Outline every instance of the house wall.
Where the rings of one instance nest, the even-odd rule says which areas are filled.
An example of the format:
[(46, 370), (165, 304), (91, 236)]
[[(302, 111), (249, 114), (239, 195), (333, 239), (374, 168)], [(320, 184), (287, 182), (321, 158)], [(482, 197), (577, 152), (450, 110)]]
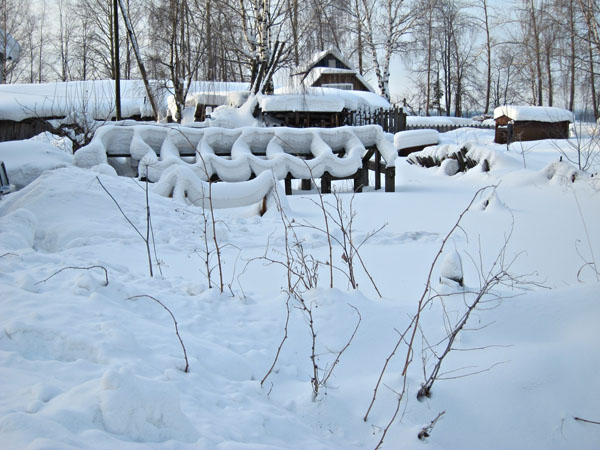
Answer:
[(50, 131), (52, 128), (44, 119), (27, 119), (19, 122), (8, 120), (0, 120), (0, 142), (28, 139), (46, 131)]
[(368, 91), (368, 89), (357, 79), (355, 75), (351, 74), (343, 74), (323, 74), (313, 83), (312, 87), (320, 87), (324, 84), (330, 84), (349, 83), (353, 85), (353, 90), (360, 91)]
[[(533, 121), (517, 121), (513, 123), (513, 136), (512, 141), (527, 141), (549, 139), (567, 139), (569, 135), (569, 122), (567, 121), (554, 123)], [(496, 125), (495, 138), (494, 142), (503, 144), (507, 143), (507, 125), (502, 123), (502, 121), (497, 120)]]

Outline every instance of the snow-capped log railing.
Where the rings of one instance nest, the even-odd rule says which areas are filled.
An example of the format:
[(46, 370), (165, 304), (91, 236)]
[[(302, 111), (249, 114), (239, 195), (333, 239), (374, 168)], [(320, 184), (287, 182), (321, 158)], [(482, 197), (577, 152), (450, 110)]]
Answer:
[(75, 152), (75, 163), (84, 168), (107, 162), (109, 157), (127, 157), (138, 166), (138, 173), (147, 174), (149, 181), (158, 181), (166, 169), (174, 165), (185, 166), (192, 169), (200, 179), (236, 182), (248, 180), (266, 171), (272, 171), (275, 178), (286, 181), (286, 193), (291, 194), (291, 179), (307, 180), (320, 178), (322, 192), (330, 192), (330, 181), (338, 179), (354, 179), (355, 191), (361, 191), (368, 183), (368, 169), (376, 172), (376, 189), (381, 187), (380, 175), (385, 174), (385, 191), (394, 192), (396, 150), (392, 142), (387, 139), (379, 126), (373, 125), (324, 129), (318, 128), (301, 129), (278, 127), (267, 128), (251, 127), (228, 129), (214, 127), (200, 128), (177, 126), (116, 124), (104, 126), (98, 129), (91, 143)]

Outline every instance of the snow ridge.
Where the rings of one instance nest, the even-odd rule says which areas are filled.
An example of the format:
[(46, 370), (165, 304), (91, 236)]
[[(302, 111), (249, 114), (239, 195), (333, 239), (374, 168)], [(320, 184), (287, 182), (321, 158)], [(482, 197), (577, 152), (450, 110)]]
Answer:
[[(376, 146), (388, 167), (394, 166), (397, 155), (394, 145), (388, 140), (379, 126), (372, 125), (329, 129), (310, 128), (306, 129), (245, 127), (240, 129), (173, 127), (166, 127), (151, 125), (108, 125), (99, 129), (92, 142), (75, 153), (74, 161), (77, 166), (88, 168), (107, 161), (107, 156), (130, 156), (138, 165), (139, 173), (147, 176), (150, 181), (158, 181), (168, 168), (174, 165), (188, 167), (202, 180), (206, 181), (215, 176), (224, 181), (236, 182), (248, 180), (252, 174), (258, 175), (266, 171), (272, 171), (276, 179), (284, 179), (289, 172), (295, 178), (320, 178), (325, 171), (336, 177), (345, 177), (354, 174), (361, 166), (367, 147)], [(182, 159), (180, 155), (194, 155), (192, 163)]]

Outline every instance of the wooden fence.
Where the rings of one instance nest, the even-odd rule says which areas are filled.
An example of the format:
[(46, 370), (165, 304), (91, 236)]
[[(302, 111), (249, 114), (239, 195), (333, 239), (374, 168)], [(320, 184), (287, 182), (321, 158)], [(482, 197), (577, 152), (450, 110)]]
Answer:
[(381, 126), (385, 132), (394, 133), (406, 130), (406, 115), (401, 107), (393, 107), (389, 109), (380, 108), (376, 109), (362, 109), (355, 111), (348, 111), (344, 113), (343, 122), (344, 125), (348, 125), (355, 126), (376, 124)]
[(429, 129), (433, 129), (439, 131), (437, 132), (443, 133), (461, 128), (467, 128), (489, 129), (494, 130), (496, 126), (492, 125), (486, 125), (478, 123), (472, 123), (470, 124), (463, 124), (441, 125), (432, 124), (428, 125), (424, 124), (412, 125), (407, 125), (405, 129), (408, 130)]

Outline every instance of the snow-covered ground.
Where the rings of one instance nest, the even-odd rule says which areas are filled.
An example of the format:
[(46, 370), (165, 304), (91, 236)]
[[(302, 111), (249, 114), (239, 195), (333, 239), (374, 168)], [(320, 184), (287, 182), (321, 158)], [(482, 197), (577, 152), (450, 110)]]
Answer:
[[(148, 192), (155, 251), (160, 264), (150, 278), (146, 248), (146, 185), (131, 178), (118, 177), (106, 165), (86, 170), (72, 166), (69, 155), (40, 141), (1, 144), (0, 151), (13, 183), (27, 186), (0, 199), (0, 447), (4, 449), (142, 449), (375, 449), (393, 414), (405, 380), (407, 389), (397, 416), (384, 438), (383, 449), (596, 449), (600, 443), (600, 425), (576, 419), (600, 422), (600, 327), (600, 282), (592, 264), (600, 261), (600, 185), (596, 166), (572, 181), (560, 175), (572, 172), (547, 166), (574, 153), (564, 141), (542, 141), (504, 146), (493, 144), (493, 131), (466, 129), (440, 135), (440, 145), (469, 145), (492, 162), (488, 173), (478, 167), (450, 177), (440, 168), (426, 169), (397, 160), (396, 193), (369, 190), (353, 197), (346, 182), (336, 183), (346, 213), (355, 212), (351, 230), (356, 246), (385, 224), (359, 248), (360, 256), (382, 295), (381, 299), (359, 261), (355, 260), (358, 289), (353, 291), (342, 271), (334, 270), (334, 289), (330, 285), (328, 265), (322, 265), (317, 286), (303, 295), (312, 314), (320, 379), (332, 367), (360, 321), (356, 334), (316, 399), (312, 396), (311, 331), (303, 305), (292, 300), (286, 338), (272, 372), (261, 387), (286, 332), (286, 268), (261, 257), (286, 262), (286, 237), (281, 216), (272, 201), (263, 217), (258, 206), (214, 210), (225, 289), (220, 293), (216, 254), (211, 252), (212, 288), (208, 286), (204, 261), (206, 241), (213, 251), (211, 218), (198, 207)], [(326, 262), (330, 256), (318, 194), (297, 192), (280, 200), (307, 257)], [(447, 329), (457, 323), (494, 260), (500, 255), (513, 281), (496, 286), (473, 313), (444, 361), (429, 398), (418, 402), (416, 394), (433, 364), (446, 343)], [(363, 421), (384, 363), (417, 311), (431, 265), (445, 237), (479, 188), (495, 185), (481, 193), (448, 241), (431, 278), (431, 295), (440, 294), (421, 313), (406, 379), (401, 375), (407, 357), (404, 342), (389, 363), (368, 418)], [(416, 435), (440, 413), (445, 411), (424, 443)], [(172, 311), (189, 361), (189, 373), (171, 315), (155, 299)], [(343, 268), (342, 249), (335, 245), (332, 254), (334, 266)], [(340, 229), (329, 219), (331, 235), (341, 238)], [(450, 280), (462, 269), (464, 287)], [(324, 202), (335, 205), (334, 195), (324, 195)], [(205, 241), (204, 218), (209, 224)]]

